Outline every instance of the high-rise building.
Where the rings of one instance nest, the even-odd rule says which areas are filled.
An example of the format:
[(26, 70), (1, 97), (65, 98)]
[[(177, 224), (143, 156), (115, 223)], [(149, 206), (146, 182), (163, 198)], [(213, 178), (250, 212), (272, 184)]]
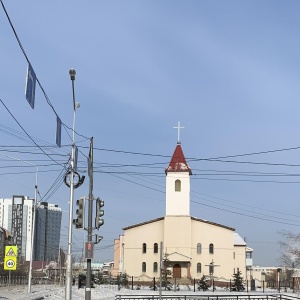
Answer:
[(60, 234), (62, 213), (60, 208), (56, 205), (45, 202), (41, 202), (37, 207), (36, 222), (35, 241), (34, 256), (34, 260), (54, 261), (58, 259), (59, 253)]
[[(29, 261), (31, 252), (31, 238), (33, 226), (33, 209), (34, 199), (30, 199), (25, 196), (14, 196), (11, 198), (0, 198), (0, 226), (8, 230), (11, 234), (11, 244), (18, 246), (18, 261)], [(35, 233), (35, 246), (33, 250), (34, 260), (53, 260), (58, 257), (60, 237), (61, 219), (61, 209), (56, 205), (43, 202), (37, 206)]]

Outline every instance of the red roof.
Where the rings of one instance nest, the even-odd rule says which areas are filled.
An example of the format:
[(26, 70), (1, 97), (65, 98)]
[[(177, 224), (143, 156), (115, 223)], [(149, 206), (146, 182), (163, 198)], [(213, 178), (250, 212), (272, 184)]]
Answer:
[(189, 172), (190, 176), (192, 173), (192, 172), (187, 163), (181, 147), (181, 145), (179, 142), (176, 147), (170, 162), (169, 166), (166, 168), (165, 172)]

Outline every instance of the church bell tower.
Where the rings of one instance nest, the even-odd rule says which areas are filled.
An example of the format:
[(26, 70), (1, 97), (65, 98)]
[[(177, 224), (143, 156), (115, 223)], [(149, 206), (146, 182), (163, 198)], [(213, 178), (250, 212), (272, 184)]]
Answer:
[(166, 176), (166, 216), (190, 216), (190, 176), (192, 172), (188, 165), (184, 156), (179, 138), (179, 132), (180, 128), (180, 123), (178, 123), (178, 141), (169, 165), (165, 170)]

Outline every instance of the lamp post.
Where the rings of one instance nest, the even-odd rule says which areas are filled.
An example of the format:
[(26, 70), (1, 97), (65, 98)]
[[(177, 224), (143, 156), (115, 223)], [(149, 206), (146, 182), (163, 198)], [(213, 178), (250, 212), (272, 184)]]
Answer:
[(72, 233), (73, 213), (73, 209), (74, 187), (74, 178), (75, 156), (75, 127), (76, 109), (80, 107), (79, 103), (75, 101), (74, 84), (76, 72), (74, 69), (70, 69), (69, 72), (72, 83), (73, 103), (73, 115), (72, 138), (72, 144), (71, 159), (70, 182), (70, 192), (69, 211), (68, 234), (68, 248), (67, 257), (66, 276), (65, 299), (70, 300), (72, 292)]
[(33, 206), (32, 213), (32, 224), (31, 237), (30, 256), (29, 276), (28, 281), (28, 293), (31, 293), (31, 288), (32, 272), (33, 254), (34, 240), (35, 230), (36, 210), (37, 199), (38, 185), (38, 166), (34, 164), (27, 161), (22, 160), (17, 158), (0, 153), (1, 156), (7, 157), (12, 159), (18, 161), (28, 164), (35, 167), (36, 168), (35, 185), (35, 193)]
[(277, 268), (277, 275), (278, 289), (279, 294), (280, 292), (280, 274), (281, 268)]

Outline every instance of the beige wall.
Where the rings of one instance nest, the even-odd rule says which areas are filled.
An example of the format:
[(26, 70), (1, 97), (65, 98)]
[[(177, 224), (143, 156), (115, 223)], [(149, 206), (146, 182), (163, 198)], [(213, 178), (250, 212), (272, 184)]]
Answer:
[(237, 272), (238, 268), (240, 272), (241, 270), (242, 276), (245, 280), (247, 275), (246, 272), (246, 246), (242, 246), (240, 245), (234, 247), (235, 255), (235, 264), (234, 269), (235, 267), (235, 272)]
[(120, 239), (115, 239), (114, 242), (114, 267), (111, 273), (113, 277), (115, 277), (117, 276), (119, 272), (120, 260)]
[[(221, 227), (216, 225), (194, 220), (192, 224), (192, 244), (193, 262), (191, 266), (191, 275), (195, 278), (199, 278), (203, 275), (209, 275), (209, 264), (213, 261), (215, 266), (213, 275), (217, 277), (226, 279), (230, 279), (232, 275), (234, 261), (233, 260), (233, 254), (234, 250), (233, 239), (234, 231), (226, 228)], [(197, 243), (201, 243), (202, 247), (202, 250), (201, 254), (197, 254)], [(202, 273), (197, 273), (197, 263), (201, 263), (202, 267)], [(214, 253), (212, 254), (209, 253), (209, 245), (212, 243), (214, 247)]]
[[(158, 249), (158, 253), (153, 253), (154, 251), (153, 247), (156, 242), (160, 248), (160, 243), (163, 239), (163, 220), (155, 222), (149, 223), (143, 225), (128, 229), (124, 231), (124, 270), (128, 275), (141, 278), (141, 280), (145, 280), (143, 275), (146, 275), (146, 279), (147, 278), (159, 277), (159, 272), (160, 250)], [(153, 273), (153, 265), (154, 261), (158, 263), (158, 272)], [(146, 274), (142, 273), (142, 264), (144, 261), (146, 264), (147, 270)], [(147, 243), (147, 252), (142, 254), (142, 247), (143, 243)]]
[[(233, 273), (238, 267), (245, 277), (245, 246), (234, 246), (234, 230), (216, 224), (198, 220), (187, 216), (166, 216), (164, 219), (129, 228), (124, 231), (124, 268), (124, 272), (141, 280), (149, 280), (154, 277), (159, 278), (159, 272), (160, 250), (159, 248), (157, 253), (153, 253), (153, 247), (156, 242), (160, 248), (160, 243), (163, 240), (163, 253), (169, 253), (169, 257), (173, 264), (178, 263), (181, 267), (181, 274), (182, 278), (188, 276), (188, 266), (190, 263), (190, 272), (191, 278), (199, 278), (203, 275), (209, 275), (209, 269), (208, 265), (213, 261), (215, 265), (214, 272), (214, 276), (216, 280), (231, 280)], [(122, 261), (123, 252), (117, 249), (122, 248), (120, 243), (115, 243), (115, 252), (119, 252), (119, 261)], [(209, 254), (209, 245), (211, 242), (214, 246), (214, 254)], [(202, 248), (201, 254), (197, 254), (197, 244), (201, 242)], [(142, 253), (142, 247), (143, 243), (147, 243), (147, 253)], [(153, 273), (153, 264), (155, 261), (158, 265), (158, 271)], [(146, 273), (142, 273), (142, 263), (145, 262), (147, 267)], [(202, 267), (201, 273), (197, 273), (197, 263), (201, 263)], [(117, 254), (114, 259), (116, 264)]]

